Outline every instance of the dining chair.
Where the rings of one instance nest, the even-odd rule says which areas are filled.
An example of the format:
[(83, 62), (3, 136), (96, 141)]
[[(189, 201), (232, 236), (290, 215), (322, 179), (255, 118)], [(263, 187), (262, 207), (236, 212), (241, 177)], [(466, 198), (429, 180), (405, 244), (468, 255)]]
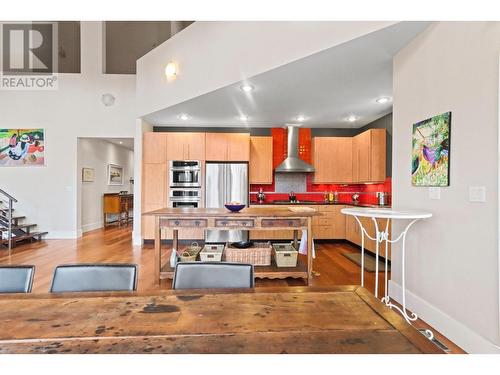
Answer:
[(0, 266), (0, 293), (30, 293), (32, 289), (33, 282), (35, 269), (35, 266), (31, 265), (14, 265), (12, 266)]
[(216, 262), (181, 262), (176, 265), (172, 287), (175, 289), (194, 289), (217, 288), (254, 288), (254, 269), (252, 264)]
[(107, 291), (135, 291), (137, 287), (137, 273), (138, 266), (134, 264), (75, 264), (71, 265), (60, 265), (56, 267), (53, 277), (50, 292), (54, 293), (67, 292), (84, 292)]

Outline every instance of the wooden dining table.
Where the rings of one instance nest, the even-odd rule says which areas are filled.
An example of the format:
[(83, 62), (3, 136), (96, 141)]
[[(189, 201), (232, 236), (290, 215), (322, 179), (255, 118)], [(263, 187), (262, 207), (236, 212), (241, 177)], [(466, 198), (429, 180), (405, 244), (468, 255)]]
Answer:
[(444, 353), (399, 315), (385, 306), (364, 288), (357, 286), (338, 286), (327, 288), (307, 287), (261, 288), (245, 290), (198, 290), (61, 294), (5, 295), (0, 297), (0, 353), (269, 353)]

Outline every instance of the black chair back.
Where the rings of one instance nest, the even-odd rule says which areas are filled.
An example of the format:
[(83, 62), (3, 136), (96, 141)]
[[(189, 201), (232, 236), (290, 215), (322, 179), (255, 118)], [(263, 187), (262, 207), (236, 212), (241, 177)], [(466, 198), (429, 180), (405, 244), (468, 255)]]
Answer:
[(30, 293), (32, 289), (33, 282), (35, 269), (35, 266), (29, 265), (15, 265), (13, 266), (0, 266), (0, 293)]
[(179, 262), (176, 266), (173, 283), (172, 285), (173, 289), (194, 289), (217, 288), (250, 288), (254, 287), (254, 269), (252, 264), (214, 262)]
[(77, 264), (73, 265), (63, 265), (57, 266), (54, 272), (52, 283), (50, 291), (55, 293), (64, 292), (85, 292), (108, 291), (135, 291), (137, 287), (137, 265), (133, 264)]

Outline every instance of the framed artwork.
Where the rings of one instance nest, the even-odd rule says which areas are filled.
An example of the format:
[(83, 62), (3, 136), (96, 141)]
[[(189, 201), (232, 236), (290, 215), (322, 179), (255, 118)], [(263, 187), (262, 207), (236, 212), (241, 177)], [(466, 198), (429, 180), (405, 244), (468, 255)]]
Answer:
[(412, 185), (417, 186), (440, 187), (449, 186), (450, 182), (449, 178), (450, 164), (450, 142), (451, 120), (451, 112), (447, 112), (419, 122), (413, 125), (412, 146)]
[(108, 164), (108, 185), (123, 185), (123, 167), (118, 165), (112, 164)]
[(82, 182), (94, 182), (95, 180), (95, 170), (92, 168), (82, 168)]
[(44, 129), (4, 129), (0, 128), (0, 167), (36, 167), (45, 165), (45, 133)]

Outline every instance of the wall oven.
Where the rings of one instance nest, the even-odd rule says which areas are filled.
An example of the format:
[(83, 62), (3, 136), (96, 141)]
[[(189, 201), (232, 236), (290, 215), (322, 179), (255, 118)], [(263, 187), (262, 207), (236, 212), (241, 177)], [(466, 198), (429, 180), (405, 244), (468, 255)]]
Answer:
[(201, 162), (196, 160), (187, 160), (183, 161), (169, 161), (169, 179), (170, 187), (201, 187), (202, 173)]
[(170, 194), (169, 199), (170, 203), (170, 207), (196, 208), (201, 207), (201, 189), (191, 188), (177, 188), (173, 189), (170, 189)]

